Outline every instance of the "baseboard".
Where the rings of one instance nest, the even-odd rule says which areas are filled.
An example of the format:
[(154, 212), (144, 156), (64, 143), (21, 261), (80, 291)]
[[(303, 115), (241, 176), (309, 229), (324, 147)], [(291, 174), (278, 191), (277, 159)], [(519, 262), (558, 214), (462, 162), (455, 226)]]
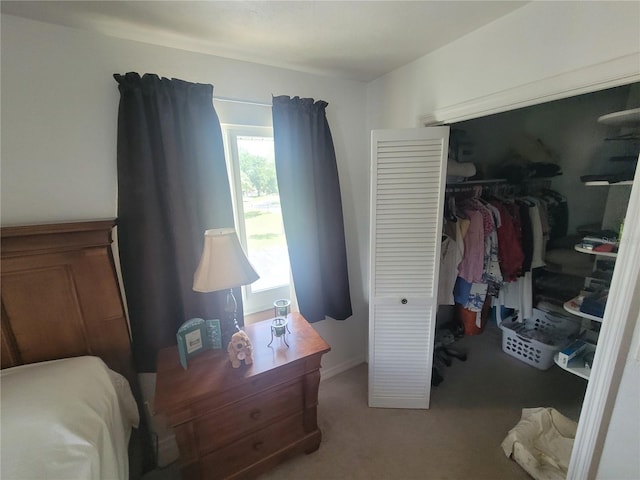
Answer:
[(357, 357), (359, 358), (353, 358), (327, 369), (328, 368), (321, 368), (321, 381), (326, 380), (330, 378), (346, 371), (365, 362), (363, 358)]

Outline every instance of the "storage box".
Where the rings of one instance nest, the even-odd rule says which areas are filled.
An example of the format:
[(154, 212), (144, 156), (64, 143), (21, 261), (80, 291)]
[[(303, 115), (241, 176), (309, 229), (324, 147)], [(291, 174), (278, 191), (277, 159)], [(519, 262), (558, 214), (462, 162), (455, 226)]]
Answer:
[(565, 348), (559, 351), (558, 356), (558, 361), (561, 366), (567, 367), (570, 360), (582, 354), (585, 350), (587, 346), (587, 343), (581, 340), (576, 340)]

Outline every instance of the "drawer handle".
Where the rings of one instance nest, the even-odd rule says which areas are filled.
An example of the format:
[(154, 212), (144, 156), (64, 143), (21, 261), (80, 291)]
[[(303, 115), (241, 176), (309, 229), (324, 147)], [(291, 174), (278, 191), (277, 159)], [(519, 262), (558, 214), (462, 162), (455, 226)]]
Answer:
[(255, 450), (259, 450), (263, 447), (264, 443), (263, 441), (258, 441), (253, 444), (253, 449)]
[(254, 420), (258, 420), (259, 419), (261, 415), (261, 411), (258, 409), (254, 409), (250, 414), (250, 418)]

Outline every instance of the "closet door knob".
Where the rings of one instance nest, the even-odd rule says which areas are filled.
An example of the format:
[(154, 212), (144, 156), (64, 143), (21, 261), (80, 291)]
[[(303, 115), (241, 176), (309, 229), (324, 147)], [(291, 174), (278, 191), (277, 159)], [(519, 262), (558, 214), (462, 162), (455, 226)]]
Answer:
[(408, 302), (409, 301), (405, 298), (404, 297), (401, 301), (402, 304), (407, 304)]

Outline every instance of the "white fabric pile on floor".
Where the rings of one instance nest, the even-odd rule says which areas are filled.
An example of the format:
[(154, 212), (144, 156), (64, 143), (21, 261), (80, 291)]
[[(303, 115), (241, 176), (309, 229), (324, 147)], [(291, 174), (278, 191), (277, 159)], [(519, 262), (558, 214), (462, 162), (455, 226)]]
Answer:
[(501, 445), (507, 457), (512, 457), (530, 475), (537, 480), (565, 480), (578, 424), (564, 416), (553, 408), (535, 408), (523, 409), (521, 419), (515, 427), (511, 429)]

